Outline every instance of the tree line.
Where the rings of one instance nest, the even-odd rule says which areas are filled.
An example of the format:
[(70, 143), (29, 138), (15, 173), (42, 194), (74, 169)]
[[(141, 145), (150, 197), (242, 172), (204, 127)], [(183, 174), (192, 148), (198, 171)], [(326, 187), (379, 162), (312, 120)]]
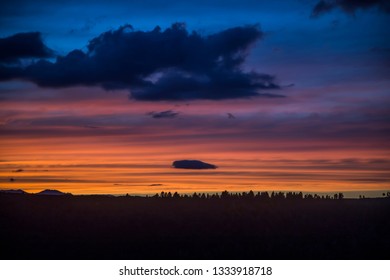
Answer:
[(274, 191), (270, 193), (265, 191), (263, 192), (255, 192), (251, 190), (248, 192), (229, 192), (225, 190), (221, 193), (199, 193), (195, 192), (192, 194), (180, 194), (177, 192), (166, 192), (156, 193), (152, 198), (165, 199), (218, 199), (223, 200), (234, 199), (238, 199), (279, 200), (339, 200), (344, 199), (344, 194), (340, 192), (332, 195), (304, 194), (301, 192), (276, 192)]

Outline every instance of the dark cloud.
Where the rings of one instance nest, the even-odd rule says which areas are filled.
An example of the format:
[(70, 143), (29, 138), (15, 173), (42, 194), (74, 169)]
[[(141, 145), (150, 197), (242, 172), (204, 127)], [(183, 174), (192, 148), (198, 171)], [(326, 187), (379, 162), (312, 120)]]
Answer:
[(208, 99), (215, 100), (233, 98), (241, 98), (258, 96), (269, 97), (280, 97), (281, 95), (262, 93), (263, 90), (280, 89), (273, 76), (254, 72), (244, 72), (241, 67), (244, 62), (250, 46), (263, 36), (259, 26), (255, 25), (231, 28), (208, 36), (203, 36), (196, 32), (188, 32), (184, 24), (176, 23), (164, 31), (157, 27), (151, 31), (135, 31), (131, 25), (123, 26), (116, 30), (105, 32), (90, 41), (85, 52), (80, 50), (74, 50), (65, 56), (59, 56), (54, 63), (43, 59), (24, 68), (16, 68), (4, 67), (0, 68), (0, 81), (15, 78), (30, 80), (43, 87), (64, 87), (81, 85), (86, 86), (100, 86), (107, 90), (126, 89), (131, 90), (130, 98), (138, 100), (177, 100)]
[[(27, 33), (19, 33), (9, 37), (4, 38), (0, 38), (0, 63), (15, 63), (24, 58), (45, 58), (53, 56), (53, 51), (48, 48), (43, 42), (41, 36), (40, 32), (29, 32)], [(3, 71), (0, 69), (1, 78), (2, 77)]]
[(172, 165), (174, 168), (183, 169), (216, 169), (217, 167), (217, 166), (197, 160), (180, 160), (178, 161), (174, 161)]
[(328, 1), (324, 0), (320, 0), (314, 7), (312, 11), (312, 17), (318, 17), (335, 9), (340, 9), (347, 13), (352, 14), (359, 9), (367, 9), (375, 7), (379, 8), (382, 11), (386, 13), (390, 13), (390, 1), (386, 0), (330, 0)]
[(17, 173), (25, 171), (22, 169), (15, 169), (17, 170), (13, 170), (12, 172), (16, 172)]
[(9, 66), (2, 65), (0, 60), (0, 81), (4, 81), (13, 79), (18, 78), (22, 78), (24, 75), (24, 71), (23, 69), (19, 67)]
[(156, 112), (149, 112), (148, 115), (152, 116), (154, 118), (175, 118), (179, 113), (172, 110), (166, 110), (168, 111)]
[(256, 96), (260, 97), (269, 98), (284, 98), (287, 96), (279, 94), (265, 93), (260, 93)]
[(312, 11), (311, 17), (317, 17), (325, 13), (329, 12), (335, 8), (335, 5), (329, 2), (321, 0), (315, 5)]
[(231, 119), (235, 119), (235, 116), (231, 113), (227, 113), (228, 118)]
[(284, 97), (283, 95), (257, 92), (260, 90), (266, 90), (279, 89), (279, 87), (274, 81), (274, 77), (266, 74), (259, 74), (255, 72), (245, 73), (240, 70), (236, 69), (217, 68), (213, 70), (209, 70), (205, 68), (204, 75), (193, 74), (173, 71), (169, 71), (162, 76), (157, 82), (139, 88), (131, 91), (132, 93), (131, 97), (140, 100), (181, 100), (204, 99), (215, 100), (252, 97), (256, 96), (261, 97)]

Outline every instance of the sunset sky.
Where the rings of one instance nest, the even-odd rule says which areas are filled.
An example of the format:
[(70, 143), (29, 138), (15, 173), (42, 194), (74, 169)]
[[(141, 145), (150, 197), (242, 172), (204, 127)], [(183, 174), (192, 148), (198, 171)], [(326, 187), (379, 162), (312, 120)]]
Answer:
[[(233, 191), (295, 191), (332, 193), (342, 191), (347, 197), (361, 194), (375, 196), (390, 188), (390, 28), (390, 1), (307, 0), (283, 1), (231, 0), (205, 1), (154, 0), (134, 1), (84, 1), (14, 0), (0, 3), (0, 189), (23, 189), (29, 192), (37, 192), (48, 188), (76, 194), (152, 194), (163, 191), (177, 191), (181, 193)], [(172, 161), (186, 159), (199, 160), (216, 165), (217, 169), (194, 170), (173, 168)]]

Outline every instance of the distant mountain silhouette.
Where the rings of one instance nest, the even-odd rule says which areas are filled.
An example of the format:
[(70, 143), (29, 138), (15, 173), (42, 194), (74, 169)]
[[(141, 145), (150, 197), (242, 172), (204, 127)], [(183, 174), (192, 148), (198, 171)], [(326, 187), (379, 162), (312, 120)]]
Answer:
[(11, 189), (9, 190), (0, 190), (0, 193), (11, 194), (26, 194), (28, 193), (23, 190), (19, 189)]
[(215, 169), (218, 167), (215, 165), (207, 163), (197, 160), (177, 160), (179, 161), (174, 161), (172, 165), (174, 168), (185, 169)]
[(44, 190), (38, 193), (35, 194), (40, 195), (50, 195), (55, 196), (66, 195), (70, 195), (70, 193), (64, 193), (60, 191), (56, 190), (47, 189), (45, 190)]

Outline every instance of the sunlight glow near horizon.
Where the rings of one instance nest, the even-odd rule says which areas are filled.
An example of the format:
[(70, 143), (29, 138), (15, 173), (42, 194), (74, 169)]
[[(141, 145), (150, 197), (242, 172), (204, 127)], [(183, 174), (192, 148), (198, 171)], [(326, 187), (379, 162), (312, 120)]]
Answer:
[[(28, 111), (27, 102), (14, 102), (12, 106), (25, 121), (8, 119), (2, 127), (1, 149), (2, 159), (0, 166), (1, 189), (23, 189), (29, 192), (37, 192), (43, 189), (55, 189), (76, 194), (136, 194), (149, 195), (165, 191), (184, 193), (234, 191), (298, 191), (323, 193), (344, 192), (381, 195), (381, 191), (389, 190), (389, 166), (388, 153), (381, 138), (364, 135), (338, 137), (338, 124), (331, 130), (325, 126), (305, 131), (317, 123), (317, 118), (293, 116), (286, 119), (282, 111), (289, 108), (289, 104), (273, 106), (281, 112), (266, 113), (269, 107), (260, 100), (256, 104), (251, 100), (239, 103), (244, 110), (227, 102), (211, 105), (205, 102), (194, 102), (189, 106), (171, 107), (180, 111), (179, 117), (172, 119), (154, 119), (144, 113), (169, 108), (168, 104), (133, 103), (124, 104), (125, 94), (109, 98), (116, 113), (108, 114), (107, 104), (101, 100), (90, 97), (93, 106), (81, 108), (77, 101), (61, 100), (41, 100), (44, 110)], [(196, 159), (218, 165), (218, 170), (190, 170), (176, 169), (171, 166), (173, 160)], [(59, 106), (64, 108), (53, 124), (52, 109)], [(233, 111), (237, 119), (227, 119), (226, 112)], [(262, 119), (247, 118), (246, 115), (263, 115)], [(275, 122), (275, 115), (282, 120)], [(329, 130), (324, 135), (321, 129)], [(297, 132), (291, 135), (291, 128)], [(79, 120), (87, 120), (80, 125)], [(89, 124), (95, 128), (84, 127)]]

